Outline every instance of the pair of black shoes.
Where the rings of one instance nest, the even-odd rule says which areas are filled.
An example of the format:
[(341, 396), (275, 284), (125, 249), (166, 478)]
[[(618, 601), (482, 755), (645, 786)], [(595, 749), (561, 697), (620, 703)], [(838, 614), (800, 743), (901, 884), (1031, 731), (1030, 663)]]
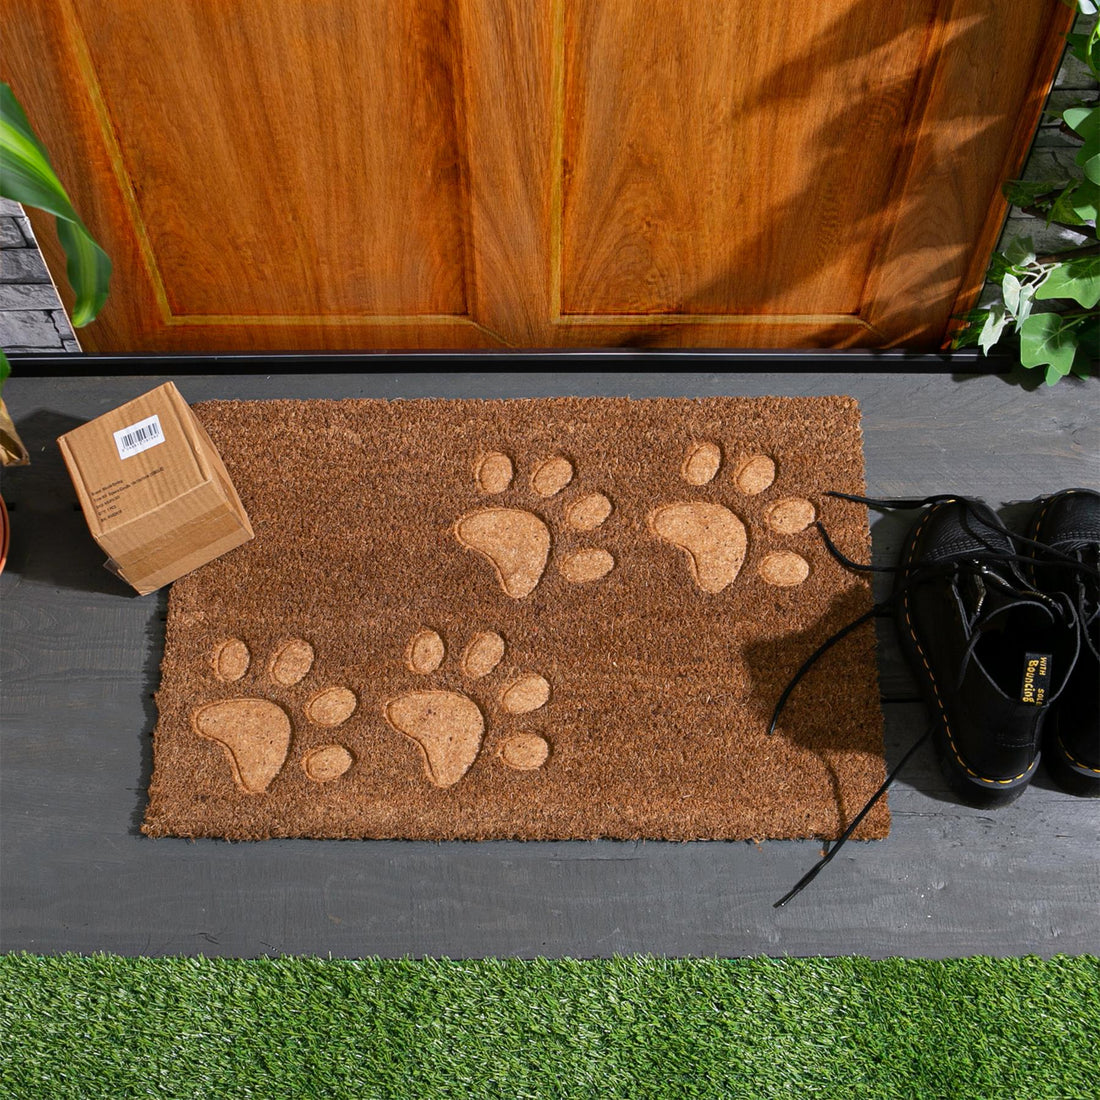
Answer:
[[(797, 670), (777, 701), (767, 732), (774, 733), (787, 700), (816, 661), (841, 639), (877, 614), (894, 614), (902, 643), (935, 718), (930, 728), (916, 740), (838, 840), (774, 907), (783, 906), (800, 893), (834, 857), (926, 739), (933, 736), (943, 769), (954, 790), (969, 804), (986, 806), (1009, 803), (1025, 789), (1043, 758), (1052, 777), (1063, 789), (1082, 796), (1100, 797), (1100, 493), (1086, 489), (1069, 489), (1037, 501), (1026, 535), (1012, 532), (984, 502), (957, 496), (940, 496), (919, 500), (877, 500), (836, 491), (826, 495), (879, 508), (921, 508), (906, 538), (899, 565), (884, 569), (895, 574), (893, 596), (831, 635)], [(841, 553), (820, 523), (816, 524), (830, 553), (847, 568), (873, 572), (885, 568), (855, 562)]]
[(954, 790), (968, 803), (987, 806), (1006, 803), (1017, 797), (1032, 779), (1042, 757), (1052, 778), (1063, 789), (1082, 796), (1100, 796), (1100, 494), (1087, 489), (1069, 489), (1038, 501), (1026, 534), (1012, 533), (983, 502), (959, 497), (930, 498), (908, 534), (896, 574), (894, 602), (900, 638), (935, 719), (933, 734), (942, 767)]

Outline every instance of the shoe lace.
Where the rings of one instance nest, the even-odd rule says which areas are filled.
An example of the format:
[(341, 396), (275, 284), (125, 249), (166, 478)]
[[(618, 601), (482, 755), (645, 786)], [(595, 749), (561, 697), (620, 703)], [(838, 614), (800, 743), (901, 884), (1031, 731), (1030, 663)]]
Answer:
[(1040, 553), (1032, 563), (1032, 568), (1052, 567), (1064, 570), (1069, 564), (1074, 572), (1073, 592), (1070, 597), (1077, 613), (1085, 643), (1094, 656), (1100, 661), (1100, 563), (1100, 545), (1094, 544), (1071, 552), (1068, 556), (1050, 557), (1051, 553), (1058, 553), (1053, 548), (1041, 546)]
[[(1100, 598), (1100, 547), (1094, 547), (1088, 552), (1099, 564), (1092, 566), (1093, 574), (1085, 573), (1077, 577), (1077, 606), (1085, 642), (1095, 657), (1100, 660)], [(1082, 557), (1082, 563), (1090, 565)]]
[(838, 853), (842, 847), (853, 834), (866, 816), (890, 787), (913, 755), (921, 748), (934, 732), (935, 726), (933, 721), (919, 738), (914, 741), (893, 770), (854, 818), (842, 834), (820, 859), (786, 894), (773, 904), (773, 908), (781, 908), (807, 887)]
[[(813, 651), (791, 677), (776, 704), (766, 733), (774, 735), (781, 714), (795, 689), (820, 658), (845, 637), (873, 618), (894, 615), (898, 603), (913, 589), (946, 575), (958, 582), (967, 577), (996, 578), (995, 565), (1049, 565), (1072, 569), (1083, 579), (1078, 589), (1080, 607), (1062, 593), (1047, 594), (1029, 586), (1026, 595), (1002, 603), (978, 621), (961, 659), (958, 680), (960, 686), (984, 632), (994, 626), (994, 619), (1018, 606), (1043, 607), (1054, 621), (1060, 619), (1068, 625), (1095, 620), (1100, 613), (1100, 606), (1085, 609), (1090, 590), (1087, 579), (1100, 582), (1100, 571), (1081, 559), (1015, 533), (994, 516), (993, 520), (978, 512), (973, 500), (949, 493), (920, 498), (884, 499), (830, 491), (828, 496), (879, 509), (891, 510), (914, 509), (938, 503), (958, 502), (962, 507), (962, 522), (968, 533), (985, 548), (980, 556), (963, 556), (949, 561), (906, 567), (904, 578), (895, 585), (891, 595), (832, 634)], [(780, 908), (800, 893), (831, 861), (935, 729), (934, 721), (910, 746), (897, 765), (824, 855), (773, 907)], [(846, 568), (859, 572), (898, 573), (900, 566), (878, 566), (854, 561), (838, 548), (821, 522), (814, 523), (829, 553)], [(1040, 558), (988, 541), (987, 532), (1002, 540), (1007, 537), (1011, 546), (1028, 547), (1044, 555)]]
[[(1052, 554), (1049, 564), (1074, 567), (1081, 564), (1077, 558), (1016, 534), (998, 520), (994, 524), (976, 511), (973, 500), (951, 495), (939, 495), (916, 499), (878, 499), (831, 491), (825, 495), (882, 509), (913, 509), (937, 503), (958, 502), (964, 506), (964, 523), (972, 521), (965, 529), (986, 549), (980, 557), (962, 557), (939, 563), (923, 564), (907, 568), (907, 577), (894, 587), (891, 595), (835, 632), (813, 651), (791, 677), (775, 705), (767, 733), (773, 735), (786, 704), (801, 681), (823, 655), (846, 636), (873, 618), (891, 616), (901, 599), (915, 588), (946, 576), (957, 582), (968, 576), (988, 578), (997, 576), (992, 565), (1035, 565), (1035, 558), (990, 543), (984, 535), (982, 528)], [(1078, 614), (1061, 594), (1051, 595), (1030, 588), (1026, 596), (1002, 605), (997, 612), (988, 613), (980, 627), (972, 636), (959, 670), (959, 683), (964, 679), (967, 666), (981, 637), (981, 630), (988, 628), (994, 615), (1022, 605), (1042, 605), (1050, 614), (1073, 618)], [(899, 566), (878, 566), (854, 561), (838, 548), (821, 521), (814, 523), (829, 553), (846, 568), (857, 572), (898, 573)]]

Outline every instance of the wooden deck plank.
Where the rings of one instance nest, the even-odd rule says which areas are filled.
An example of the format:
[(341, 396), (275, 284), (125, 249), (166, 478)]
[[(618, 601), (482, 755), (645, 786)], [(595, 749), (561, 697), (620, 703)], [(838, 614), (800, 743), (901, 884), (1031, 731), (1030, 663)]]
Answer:
[[(0, 784), (0, 948), (251, 956), (274, 952), (362, 955), (602, 955), (639, 950), (671, 954), (845, 954), (930, 956), (1100, 951), (1100, 806), (1056, 791), (1042, 774), (1017, 803), (997, 811), (970, 810), (953, 803), (928, 750), (918, 755), (892, 795), (895, 828), (887, 841), (850, 845), (801, 897), (779, 912), (770, 906), (811, 864), (821, 847), (814, 842), (720, 843), (459, 843), (270, 841), (260, 844), (148, 839), (141, 836), (166, 594), (138, 598), (103, 570), (53, 441), (57, 434), (158, 384), (160, 378), (14, 379), (4, 394), (34, 458), (34, 466), (4, 473), (4, 495), (14, 505), (12, 554), (0, 582), (0, 664), (4, 716)], [(1028, 394), (993, 376), (957, 381), (940, 375), (621, 374), (411, 374), (185, 377), (175, 379), (189, 401), (211, 398), (619, 395), (656, 396), (852, 393), (863, 407), (869, 492), (896, 497), (951, 491), (977, 494), (1019, 517), (1019, 502), (1071, 485), (1100, 486), (1100, 429), (1091, 387), (1066, 384)], [(887, 705), (887, 758), (895, 763), (924, 725), (923, 714), (887, 623), (879, 628), (880, 682)], [(874, 520), (874, 558), (891, 563), (909, 519), (895, 514)]]

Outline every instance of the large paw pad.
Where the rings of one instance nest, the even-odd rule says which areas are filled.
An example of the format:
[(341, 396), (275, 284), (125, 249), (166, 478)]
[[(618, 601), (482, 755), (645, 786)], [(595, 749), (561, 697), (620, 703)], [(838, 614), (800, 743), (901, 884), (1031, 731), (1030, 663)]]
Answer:
[[(289, 754), (292, 738), (292, 720), (283, 705), (269, 698), (257, 696), (242, 696), (217, 700), (198, 707), (191, 713), (191, 726), (197, 735), (223, 746), (235, 784), (247, 794), (263, 794), (282, 770)], [(266, 667), (269, 692), (299, 684), (311, 672), (315, 657), (312, 645), (301, 639), (291, 639), (275, 649)], [(329, 685), (314, 692), (303, 707), (304, 719), (317, 726), (331, 729), (346, 722), (358, 708), (358, 699), (349, 688)], [(313, 748), (302, 761), (304, 773), (315, 782), (326, 782), (347, 772), (354, 760), (345, 746), (334, 743)], [(236, 683), (245, 678), (252, 664), (251, 652), (243, 639), (229, 638), (216, 647), (211, 659), (215, 678), (224, 683)]]
[[(684, 552), (692, 581), (703, 591), (715, 595), (734, 583), (741, 573), (749, 548), (749, 533), (743, 520), (722, 502), (696, 500), (671, 502), (653, 509), (646, 518), (650, 533)], [(765, 512), (765, 526), (776, 535), (793, 536), (807, 529), (817, 517), (812, 502), (800, 497), (786, 497), (772, 503)], [(768, 552), (758, 561), (757, 572), (766, 583), (780, 588), (801, 584), (810, 574), (809, 562), (792, 550), (781, 549)], [(725, 464), (721, 446), (708, 440), (690, 444), (680, 469), (680, 477), (689, 485), (699, 488), (712, 482)], [(771, 489), (777, 475), (777, 464), (770, 455), (750, 454), (736, 463), (729, 478), (736, 492), (751, 497)]]
[[(477, 553), (489, 563), (503, 592), (515, 599), (523, 599), (536, 589), (546, 573), (555, 539), (551, 529), (551, 512), (546, 518), (527, 508), (502, 505), (479, 509), (461, 516), (454, 526), (455, 537), (463, 547)], [(601, 492), (575, 493), (571, 491), (562, 507), (559, 527), (577, 532), (590, 532), (600, 528), (614, 510), (610, 499)], [(616, 566), (613, 556), (607, 551), (593, 546), (562, 551), (557, 559), (559, 572), (573, 584), (586, 584), (602, 579)], [(575, 469), (569, 460), (559, 455), (542, 460), (530, 475), (529, 490), (546, 503), (557, 497), (574, 481)], [(492, 452), (481, 457), (475, 467), (474, 482), (482, 495), (499, 495), (513, 487), (516, 466), (504, 453)]]
[[(483, 709), (466, 693), (440, 689), (412, 690), (384, 703), (382, 712), (389, 725), (415, 743), (420, 749), (429, 781), (442, 789), (454, 785), (465, 775), (477, 758), (488, 729)], [(510, 715), (523, 715), (542, 709), (551, 697), (551, 684), (539, 673), (525, 672), (499, 686), (495, 695), (501, 710)], [(505, 654), (505, 639), (490, 630), (473, 635), (463, 651), (460, 666), (464, 678), (473, 683), (495, 671)], [(514, 770), (531, 770), (543, 766), (550, 754), (549, 742), (534, 733), (518, 733), (505, 738), (498, 754), (501, 761)], [(441, 667), (447, 651), (442, 637), (433, 630), (423, 629), (414, 634), (405, 650), (405, 664), (410, 672), (426, 677)]]

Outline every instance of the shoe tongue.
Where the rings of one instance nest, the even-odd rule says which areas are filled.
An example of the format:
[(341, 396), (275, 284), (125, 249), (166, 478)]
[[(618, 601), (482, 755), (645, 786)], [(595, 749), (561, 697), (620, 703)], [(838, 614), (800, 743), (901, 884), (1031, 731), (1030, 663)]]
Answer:
[(1021, 682), (1018, 697), (1019, 702), (1025, 705), (1042, 706), (1047, 703), (1050, 693), (1054, 659), (1051, 653), (1026, 652), (1023, 657), (1021, 673)]
[[(1058, 618), (1055, 604), (1050, 598), (1027, 585), (1021, 577), (1006, 577), (983, 566), (972, 571), (961, 580), (960, 596), (969, 620), (970, 629), (980, 636), (971, 658), (988, 679), (1010, 698), (1015, 697), (1017, 704), (1041, 707), (1050, 699), (1053, 675), (1061, 674), (1055, 666), (1055, 656), (1039, 641)], [(1012, 642), (1017, 636), (1033, 638), (1040, 645), (1022, 652)]]
[(1015, 583), (986, 568), (980, 568), (966, 573), (959, 590), (972, 625), (980, 619), (995, 614), (1010, 604), (1018, 604), (1022, 599), (1031, 602), (1049, 612), (1047, 602), (1040, 594), (1021, 583)]

